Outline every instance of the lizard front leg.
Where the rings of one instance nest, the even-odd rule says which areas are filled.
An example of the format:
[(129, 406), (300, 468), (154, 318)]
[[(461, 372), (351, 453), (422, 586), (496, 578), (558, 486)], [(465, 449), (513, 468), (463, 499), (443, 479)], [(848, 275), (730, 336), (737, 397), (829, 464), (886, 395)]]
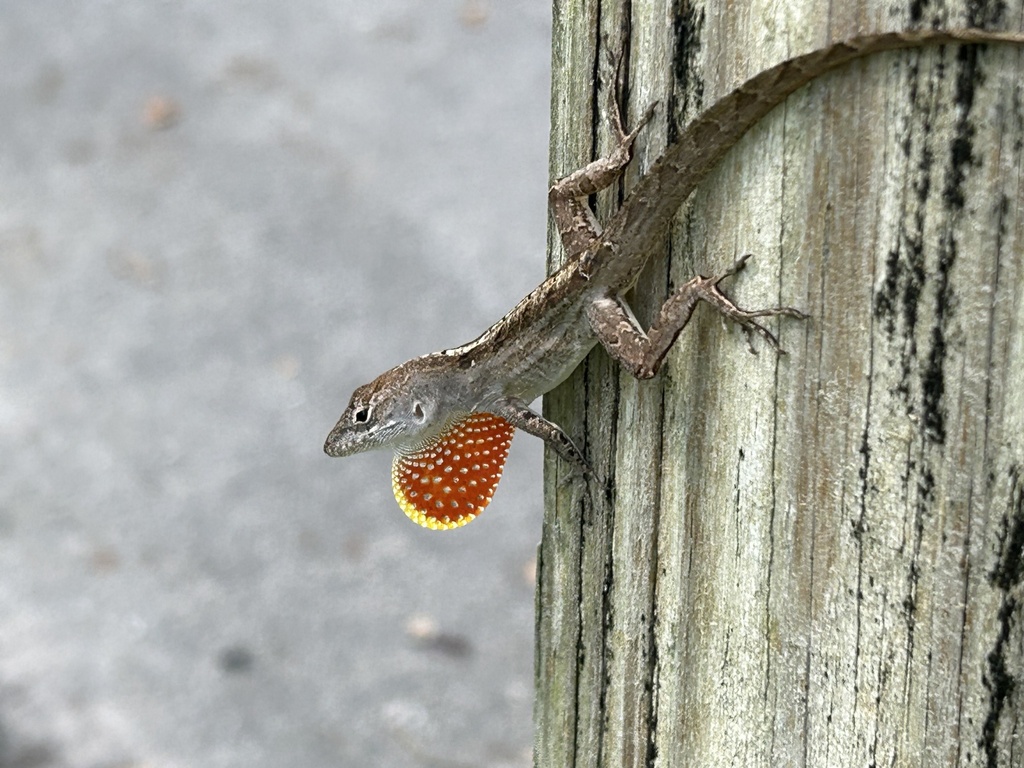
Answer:
[(592, 475), (592, 470), (581, 452), (559, 426), (533, 411), (522, 401), (508, 397), (489, 409), (496, 415), (500, 416), (513, 426), (527, 433), (542, 439), (555, 450), (558, 455), (585, 475)]
[(760, 334), (777, 352), (782, 352), (777, 338), (755, 318), (783, 315), (805, 320), (808, 316), (792, 307), (775, 307), (753, 311), (741, 309), (720, 291), (718, 283), (742, 269), (749, 257), (745, 254), (728, 270), (713, 278), (695, 277), (676, 290), (664, 303), (649, 331), (645, 333), (623, 299), (619, 295), (609, 294), (596, 299), (587, 310), (588, 319), (598, 338), (608, 353), (638, 379), (649, 379), (658, 372), (669, 349), (689, 321), (698, 302), (703, 301), (740, 326), (748, 336), (748, 342), (754, 333)]

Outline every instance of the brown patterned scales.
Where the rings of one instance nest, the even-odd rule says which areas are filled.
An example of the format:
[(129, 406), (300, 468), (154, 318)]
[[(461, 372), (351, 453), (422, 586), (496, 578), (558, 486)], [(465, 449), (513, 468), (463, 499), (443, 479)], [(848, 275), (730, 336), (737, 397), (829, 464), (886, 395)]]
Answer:
[[(969, 29), (887, 32), (842, 41), (783, 62), (751, 78), (700, 114), (636, 183), (618, 211), (603, 230), (586, 203), (586, 197), (614, 183), (630, 160), (632, 142), (651, 114), (650, 110), (628, 135), (615, 108), (610, 117), (619, 141), (614, 151), (555, 183), (549, 194), (550, 206), (566, 252), (566, 263), (477, 339), (460, 347), (419, 357), (393, 368), (357, 390), (323, 446), (329, 456), (345, 456), (382, 447), (396, 451), (392, 483), (400, 506), (419, 524), (436, 529), (456, 528), (477, 517), (490, 501), (500, 477), (514, 428), (542, 438), (564, 459), (586, 473), (586, 460), (560, 427), (531, 410), (528, 404), (563, 381), (598, 342), (636, 378), (652, 378), (700, 301), (778, 349), (777, 338), (757, 319), (780, 315), (803, 318), (799, 310), (782, 306), (753, 311), (739, 308), (719, 290), (719, 283), (742, 268), (745, 258), (714, 278), (696, 277), (678, 288), (665, 302), (649, 330), (641, 328), (624, 300), (683, 201), (748, 130), (799, 88), (827, 72), (872, 53), (931, 44), (1024, 43), (1024, 35)], [(469, 436), (481, 428), (493, 454), (466, 459)]]

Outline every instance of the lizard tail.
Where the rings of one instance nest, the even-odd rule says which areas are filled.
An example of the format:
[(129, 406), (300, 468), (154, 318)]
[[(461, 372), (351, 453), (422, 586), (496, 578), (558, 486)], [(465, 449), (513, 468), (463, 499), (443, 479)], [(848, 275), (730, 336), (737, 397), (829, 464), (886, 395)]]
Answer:
[(618, 244), (631, 253), (649, 250), (666, 229), (684, 201), (743, 135), (790, 95), (813, 80), (850, 62), (874, 53), (937, 44), (1024, 43), (1024, 34), (973, 29), (955, 30), (919, 30), (879, 33), (853, 38), (782, 62), (753, 77), (719, 100), (687, 125), (680, 136), (652, 166), (633, 188), (623, 206), (605, 230), (604, 239)]

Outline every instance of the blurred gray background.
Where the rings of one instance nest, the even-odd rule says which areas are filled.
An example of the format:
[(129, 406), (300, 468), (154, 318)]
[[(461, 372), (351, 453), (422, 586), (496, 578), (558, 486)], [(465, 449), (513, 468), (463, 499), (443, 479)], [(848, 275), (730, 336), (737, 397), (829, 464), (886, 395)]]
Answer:
[(33, 0), (0, 7), (0, 768), (172, 766), (526, 766), (531, 760), (533, 561), (541, 521), (540, 444), (520, 434), (493, 504), (478, 521), (458, 531), (437, 534), (410, 523), (391, 498), (388, 454), (328, 460), (321, 445), (354, 388), (408, 357), (468, 341), (502, 314), (543, 277), (550, 26), (549, 0), (217, 0)]

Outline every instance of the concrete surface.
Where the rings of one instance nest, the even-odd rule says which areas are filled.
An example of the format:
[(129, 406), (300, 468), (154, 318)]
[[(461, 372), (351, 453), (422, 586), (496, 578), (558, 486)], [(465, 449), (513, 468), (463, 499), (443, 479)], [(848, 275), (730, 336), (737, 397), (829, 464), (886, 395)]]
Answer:
[(320, 446), (354, 388), (407, 357), (470, 340), (543, 277), (549, 73), (549, 0), (98, 1), (36, 0), (3, 4), (0, 22), (0, 768), (147, 768), (237, 766), (524, 766), (530, 764), (533, 600), (532, 563), (541, 521), (540, 445), (519, 435), (495, 501), (482, 518), (458, 532), (431, 533), (408, 522), (391, 497), (387, 454), (328, 460)]

